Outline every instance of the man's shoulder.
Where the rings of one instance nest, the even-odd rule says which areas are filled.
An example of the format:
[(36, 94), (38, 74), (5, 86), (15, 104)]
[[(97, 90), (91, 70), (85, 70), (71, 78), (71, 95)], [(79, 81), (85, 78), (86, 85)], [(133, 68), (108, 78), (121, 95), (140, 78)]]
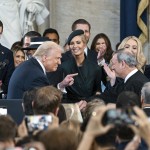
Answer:
[[(0, 45), (0, 50), (5, 50), (3, 51), (9, 52), (11, 50), (9, 49), (1, 44)], [(11, 52), (12, 52), (13, 51), (11, 51)]]
[(4, 46), (0, 44), (0, 52), (3, 54), (11, 54), (12, 56), (13, 52), (11, 50)]
[(132, 80), (134, 80), (143, 81), (143, 80), (148, 82), (149, 80), (141, 71), (137, 71), (136, 73), (132, 75)]

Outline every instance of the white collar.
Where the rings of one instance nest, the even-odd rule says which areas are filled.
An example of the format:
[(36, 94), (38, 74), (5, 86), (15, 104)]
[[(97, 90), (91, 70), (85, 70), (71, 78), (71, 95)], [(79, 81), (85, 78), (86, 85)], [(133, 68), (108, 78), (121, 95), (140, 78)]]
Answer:
[(146, 106), (142, 109), (149, 109), (150, 107), (150, 106)]
[(40, 60), (36, 57), (35, 58), (38, 62), (42, 68), (45, 75), (46, 75), (46, 71), (44, 66)]
[(132, 71), (125, 77), (124, 82), (125, 84), (127, 80), (139, 70), (137, 69), (135, 69)]
[(88, 49), (89, 48), (85, 47), (84, 52), (87, 57), (87, 55), (88, 51), (87, 53)]

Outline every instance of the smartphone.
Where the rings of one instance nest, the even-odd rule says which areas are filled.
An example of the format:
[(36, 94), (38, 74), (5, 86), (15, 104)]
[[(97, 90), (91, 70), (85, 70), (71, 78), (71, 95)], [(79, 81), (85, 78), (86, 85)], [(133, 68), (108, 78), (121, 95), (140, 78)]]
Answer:
[(29, 115), (31, 116), (25, 116), (25, 120), (27, 128), (29, 133), (31, 133), (36, 130), (43, 130), (47, 129), (50, 123), (52, 123), (52, 116), (50, 115), (31, 115), (33, 116)]
[(0, 115), (7, 115), (7, 107), (5, 106), (0, 106)]

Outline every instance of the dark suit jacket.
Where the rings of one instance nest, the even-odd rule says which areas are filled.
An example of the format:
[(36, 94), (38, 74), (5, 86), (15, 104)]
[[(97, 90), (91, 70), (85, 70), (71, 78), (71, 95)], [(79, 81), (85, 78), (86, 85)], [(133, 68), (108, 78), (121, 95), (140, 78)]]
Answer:
[(1, 62), (0, 69), (0, 80), (2, 80), (2, 90), (3, 90), (6, 95), (7, 93), (7, 91), (10, 78), (15, 68), (14, 65), (14, 60), (12, 51), (11, 51), (7, 48), (0, 44), (0, 64)]
[[(57, 84), (61, 82), (63, 79), (63, 72), (61, 67), (59, 66), (57, 70), (54, 72), (49, 72), (47, 73), (47, 77), (50, 83), (50, 85), (52, 85), (56, 87), (57, 87)], [(91, 51), (89, 48), (87, 51), (87, 55), (89, 55), (86, 57), (90, 58), (88, 59), (95, 63), (97, 64), (97, 53), (95, 51)], [(62, 63), (66, 61), (68, 61), (68, 60), (73, 58), (73, 56), (71, 52), (72, 51), (67, 51), (67, 52), (62, 54), (62, 58), (61, 61)]]
[(63, 72), (61, 67), (59, 66), (55, 72), (47, 72), (47, 77), (49, 81), (50, 85), (52, 85), (56, 87), (57, 87), (58, 83), (60, 83), (63, 79)]
[(9, 85), (8, 90), (7, 98), (10, 99), (21, 99), (23, 97), (23, 93), (28, 90), (30, 90), (36, 87), (40, 87), (49, 85), (49, 82), (46, 75), (44, 73), (42, 69), (42, 68), (38, 62), (35, 58), (32, 58), (28, 60), (19, 65), (15, 70), (11, 77)]
[(136, 93), (136, 94), (140, 96), (142, 85), (143, 87), (144, 83), (149, 82), (148, 78), (142, 73), (139, 71), (138, 71), (127, 80), (125, 84), (123, 80), (119, 82), (116, 86), (112, 87), (111, 88), (104, 91), (99, 97), (103, 99), (106, 103), (116, 103), (117, 98), (119, 94), (123, 91), (132, 91)]
[(145, 64), (145, 68), (144, 73), (147, 78), (150, 79), (150, 64), (146, 65)]
[(95, 94), (97, 91), (101, 91), (101, 67), (100, 67), (91, 61), (87, 59), (85, 59), (82, 67), (79, 67), (77, 66), (74, 58), (73, 58), (66, 61), (60, 66), (62, 67), (64, 72), (64, 76), (68, 75), (69, 74), (78, 73), (78, 75), (74, 77), (74, 84), (71, 86), (69, 86), (66, 88), (67, 92), (67, 102), (77, 102), (83, 99), (87, 100), (89, 97), (95, 95)]
[[(91, 61), (97, 64), (97, 55), (96, 51), (92, 50), (91, 51), (88, 47), (87, 52), (87, 56), (86, 57)], [(68, 51), (62, 54), (62, 55), (61, 61), (62, 63), (68, 60), (74, 56), (72, 55), (71, 51), (72, 50)]]

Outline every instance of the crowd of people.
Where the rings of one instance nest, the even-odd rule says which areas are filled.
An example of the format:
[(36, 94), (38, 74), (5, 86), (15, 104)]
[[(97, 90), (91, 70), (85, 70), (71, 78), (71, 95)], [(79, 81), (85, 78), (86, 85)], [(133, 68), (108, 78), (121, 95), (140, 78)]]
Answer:
[[(18, 99), (22, 100), (25, 117), (23, 118), (22, 123), (18, 125), (9, 115), (0, 115), (0, 148), (4, 150), (8, 148), (13, 148), (17, 147), (21, 149), (28, 149), (33, 148), (37, 150), (81, 150), (85, 149), (100, 150), (148, 150), (150, 147), (150, 142), (149, 138), (150, 132), (150, 123), (148, 119), (150, 112), (150, 87), (148, 66), (142, 48), (142, 44), (138, 38), (134, 36), (127, 37), (120, 42), (116, 44), (116, 49), (112, 50), (111, 39), (104, 33), (98, 33), (94, 38), (90, 47), (87, 46), (90, 39), (91, 29), (90, 23), (84, 19), (78, 19), (72, 23), (72, 30), (62, 48), (59, 44), (60, 42), (58, 30), (51, 28), (45, 29), (43, 35), (35, 31), (30, 31), (25, 34), (20, 41), (16, 41), (12, 46), (10, 50), (2, 45), (0, 45), (0, 98), (5, 100)], [(63, 103), (77, 105), (84, 121), (68, 118), (66, 109)], [(0, 20), (0, 34), (3, 34), (3, 24)], [(37, 120), (39, 116), (43, 119)], [(47, 118), (51, 115), (50, 120)]]

